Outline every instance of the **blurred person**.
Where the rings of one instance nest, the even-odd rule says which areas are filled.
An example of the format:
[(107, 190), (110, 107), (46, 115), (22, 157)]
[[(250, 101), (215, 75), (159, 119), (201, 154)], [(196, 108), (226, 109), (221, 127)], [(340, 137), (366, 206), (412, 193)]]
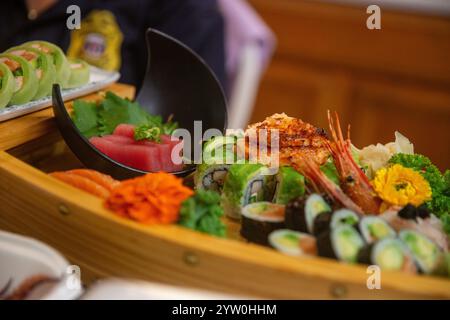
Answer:
[[(82, 58), (91, 64), (107, 70), (118, 70), (121, 74), (121, 82), (132, 84), (139, 88), (145, 73), (147, 61), (147, 50), (145, 42), (145, 30), (150, 27), (163, 32), (181, 41), (201, 56), (213, 70), (221, 83), (225, 85), (224, 25), (216, 0), (81, 0), (77, 1), (57, 0), (7, 0), (0, 2), (0, 51), (2, 52), (13, 46), (32, 40), (44, 40), (57, 44), (71, 57)], [(66, 12), (68, 7), (74, 4), (81, 8), (81, 29), (68, 30), (66, 22), (70, 15)]]

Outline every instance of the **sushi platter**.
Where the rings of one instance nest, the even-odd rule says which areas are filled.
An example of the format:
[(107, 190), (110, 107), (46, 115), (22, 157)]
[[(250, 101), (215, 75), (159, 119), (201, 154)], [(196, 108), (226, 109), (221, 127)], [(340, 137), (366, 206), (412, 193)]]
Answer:
[[(356, 148), (351, 142), (349, 128), (345, 139), (338, 114), (328, 112), (328, 130), (279, 112), (245, 129), (225, 132), (227, 117), (226, 101), (222, 88), (207, 65), (188, 47), (160, 32), (148, 29), (146, 46), (152, 50), (141, 90), (136, 95), (133, 87), (117, 83), (118, 74), (94, 69), (81, 60), (68, 59), (57, 46), (41, 41), (27, 42), (0, 55), (0, 191), (0, 229), (39, 239), (55, 248), (80, 269), (85, 284), (106, 277), (134, 278), (249, 297), (297, 299), (408, 299), (427, 298), (450, 299), (450, 169), (442, 172), (426, 156), (415, 153), (413, 143), (397, 131), (393, 142)], [(202, 119), (203, 130), (194, 124)], [(215, 134), (205, 134), (215, 128)]]
[[(275, 177), (261, 175), (263, 166), (256, 164), (243, 164), (232, 169), (221, 164), (199, 165), (194, 174), (184, 179), (184, 186), (179, 179), (167, 173), (155, 173), (122, 182), (89, 172), (67, 145), (57, 130), (51, 109), (47, 109), (4, 122), (0, 126), (0, 199), (1, 203), (0, 229), (31, 236), (47, 243), (62, 253), (72, 263), (80, 266), (83, 280), (87, 283), (108, 276), (116, 276), (140, 279), (256, 297), (298, 299), (368, 299), (431, 298), (450, 299), (450, 280), (444, 276), (424, 275), (413, 266), (414, 272), (405, 272), (403, 268), (382, 272), (380, 289), (369, 289), (367, 265), (373, 262), (353, 263), (356, 257), (351, 246), (368, 249), (363, 243), (377, 243), (371, 249), (381, 251), (385, 247), (391, 247), (403, 254), (404, 247), (398, 239), (410, 239), (415, 231), (405, 232), (400, 230), (399, 237), (374, 240), (381, 234), (397, 233), (398, 229), (394, 222), (387, 223), (378, 216), (361, 217), (356, 208), (348, 209), (331, 202), (323, 194), (307, 191), (304, 175), (293, 166), (281, 168)], [(170, 204), (178, 198), (185, 199), (179, 213), (174, 216), (167, 211), (158, 216), (147, 202), (124, 204), (122, 194), (133, 191), (133, 197), (140, 198), (135, 184), (151, 188), (152, 183), (161, 179), (159, 197)], [(115, 84), (105, 89), (120, 97), (133, 98), (134, 88), (125, 85)], [(191, 206), (208, 212), (208, 223), (193, 226), (190, 211)], [(75, 176), (80, 175), (104, 184), (104, 188), (87, 188), (75, 183)], [(82, 97), (82, 101), (102, 101), (105, 97), (105, 91)], [(344, 249), (333, 250), (333, 241), (344, 242), (347, 236), (351, 239)], [(120, 136), (127, 135), (130, 128), (122, 126), (108, 134)], [(416, 221), (430, 219), (412, 209), (404, 214), (418, 214)], [(226, 212), (218, 220), (212, 215), (218, 208)], [(261, 191), (272, 185), (271, 200)], [(354, 219), (358, 220), (359, 229), (351, 227)], [(208, 192), (213, 190), (221, 192), (219, 197)], [(74, 104), (70, 102), (66, 105), (71, 113)], [(327, 231), (321, 236), (315, 236), (321, 229)], [(138, 144), (127, 140), (125, 145)], [(396, 265), (388, 259), (387, 266)], [(315, 243), (329, 243), (321, 247)], [(110, 189), (111, 184), (121, 184)]]

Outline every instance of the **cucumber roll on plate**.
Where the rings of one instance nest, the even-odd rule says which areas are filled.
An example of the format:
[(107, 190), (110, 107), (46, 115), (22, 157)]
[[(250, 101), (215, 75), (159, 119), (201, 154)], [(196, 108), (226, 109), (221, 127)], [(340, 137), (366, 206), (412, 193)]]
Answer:
[(283, 166), (279, 168), (278, 174), (276, 176), (276, 185), (273, 200), (274, 203), (283, 204), (287, 204), (291, 200), (298, 197), (303, 196), (305, 191), (305, 180), (303, 176), (292, 167)]
[(399, 239), (406, 245), (415, 261), (420, 271), (426, 274), (446, 274), (445, 255), (438, 245), (424, 235), (416, 231), (406, 229), (399, 232)]
[(369, 265), (375, 265), (379, 266), (381, 270), (388, 271), (402, 271), (410, 273), (416, 273), (417, 269), (409, 252), (405, 245), (398, 239), (388, 237), (375, 242), (362, 248), (358, 254), (358, 262)]
[(230, 166), (227, 177), (224, 184), (222, 196), (222, 204), (226, 215), (235, 219), (239, 219), (241, 215), (241, 208), (250, 203), (268, 200), (273, 193), (273, 176), (268, 168), (259, 164), (235, 164)]
[(389, 237), (395, 237), (396, 233), (390, 225), (384, 220), (378, 217), (374, 216), (368, 216), (361, 219), (359, 223), (359, 229), (363, 237), (367, 243), (371, 243), (384, 238)]
[(247, 205), (242, 208), (242, 218), (241, 235), (249, 241), (263, 245), (268, 245), (268, 236), (273, 231), (284, 227), (284, 214), (285, 208), (283, 205), (275, 204), (268, 202), (257, 202)]
[(56, 82), (61, 85), (62, 88), (66, 88), (70, 77), (70, 72), (71, 72), (69, 63), (65, 55), (61, 49), (57, 46), (51, 43), (44, 41), (29, 41), (20, 46), (23, 47), (31, 47), (51, 56), (56, 70)]
[(84, 61), (80, 59), (69, 59), (70, 71), (70, 76), (68, 81), (67, 88), (74, 88), (82, 86), (88, 83), (89, 82), (90, 74), (90, 68), (89, 64)]
[(308, 196), (303, 196), (295, 199), (289, 202), (286, 208), (285, 220), (287, 228), (298, 231), (306, 233), (313, 233), (314, 220), (320, 215), (332, 211), (330, 206), (321, 195), (317, 194), (312, 194)]
[(7, 106), (11, 99), (14, 93), (15, 85), (15, 80), (13, 75), (11, 71), (7, 65), (3, 63), (0, 63), (0, 109), (1, 109)]
[(291, 256), (316, 255), (317, 253), (316, 241), (314, 237), (308, 234), (286, 229), (280, 229), (272, 232), (269, 236), (269, 244), (278, 251)]
[(38, 90), (38, 80), (36, 75), (35, 70), (31, 64), (25, 59), (21, 57), (10, 54), (0, 54), (0, 63), (3, 63), (8, 66), (14, 77), (15, 83), (14, 93), (8, 105), (13, 105), (26, 103), (33, 99), (36, 94)]
[(321, 234), (321, 235), (317, 237), (317, 242), (318, 252), (320, 256), (332, 258), (346, 262), (351, 263), (357, 262), (358, 253), (364, 245), (364, 240), (355, 228), (349, 225), (341, 225), (339, 226)]
[(56, 80), (56, 70), (51, 56), (33, 48), (19, 47), (15, 47), (8, 50), (7, 53), (24, 58), (35, 68), (35, 72), (38, 80), (38, 89), (36, 94), (32, 99), (39, 99), (43, 97), (51, 95), (52, 86)]

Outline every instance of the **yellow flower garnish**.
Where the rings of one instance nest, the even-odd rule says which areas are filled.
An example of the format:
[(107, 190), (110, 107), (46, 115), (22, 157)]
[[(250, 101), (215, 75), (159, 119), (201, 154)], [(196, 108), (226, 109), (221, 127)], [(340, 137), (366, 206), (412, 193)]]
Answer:
[(432, 193), (429, 183), (417, 172), (409, 168), (406, 168), (398, 164), (396, 164), (390, 167), (378, 170), (372, 183), (374, 189), (380, 198), (390, 205), (396, 205), (403, 206), (409, 204), (416, 206), (420, 205), (426, 201), (431, 199)]

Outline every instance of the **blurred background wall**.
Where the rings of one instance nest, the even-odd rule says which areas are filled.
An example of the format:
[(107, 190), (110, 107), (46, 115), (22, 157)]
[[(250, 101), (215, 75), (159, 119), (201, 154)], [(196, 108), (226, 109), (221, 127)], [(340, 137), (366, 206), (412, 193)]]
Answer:
[(427, 155), (442, 169), (450, 167), (450, 22), (449, 9), (450, 1), (440, 7), (433, 6), (432, 10), (426, 10), (428, 6), (403, 5), (409, 1), (400, 1), (401, 6), (381, 5), (381, 30), (370, 30), (366, 28), (366, 4), (361, 1), (341, 1), (335, 0), (327, 2), (294, 0), (248, 0), (275, 33), (278, 43), (274, 57), (263, 78), (251, 119), (252, 122), (261, 120), (272, 113), (284, 111), (289, 115), (298, 117), (322, 127), (327, 127), (326, 109), (338, 111), (344, 124), (352, 123), (352, 142), (359, 147), (378, 142), (385, 143), (394, 140), (394, 131), (398, 130), (413, 141), (417, 152)]

